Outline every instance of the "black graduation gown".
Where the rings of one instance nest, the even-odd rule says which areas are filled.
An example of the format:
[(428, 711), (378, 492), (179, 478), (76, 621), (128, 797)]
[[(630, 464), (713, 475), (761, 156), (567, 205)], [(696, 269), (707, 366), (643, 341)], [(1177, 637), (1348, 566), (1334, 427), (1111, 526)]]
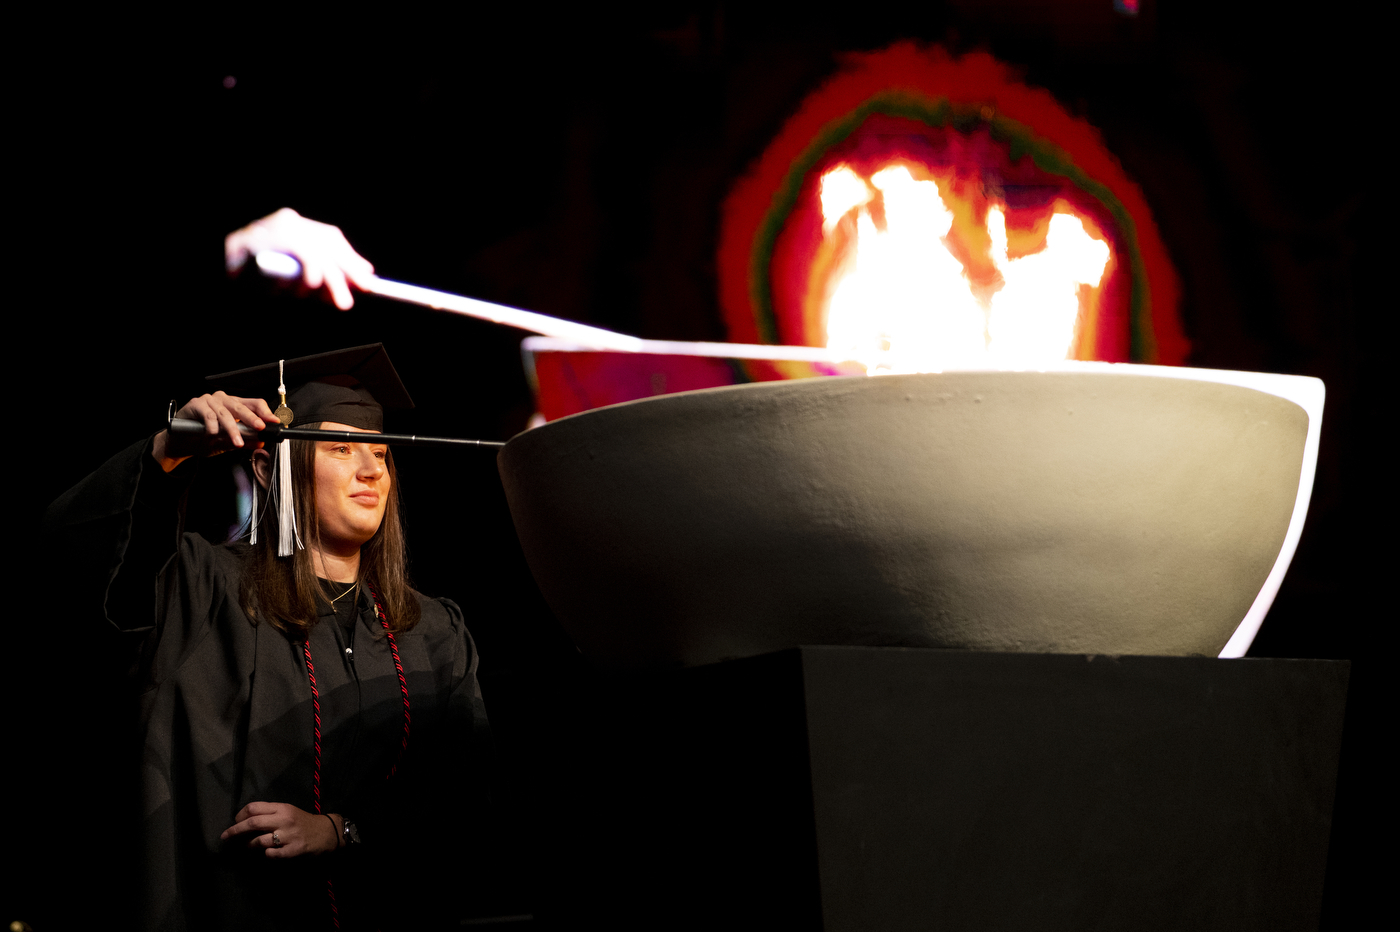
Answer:
[(400, 759), (405, 719), (402, 692), (387, 639), (367, 593), (361, 591), (355, 623), (339, 624), (328, 605), (308, 638), (322, 716), (321, 811), (342, 813), (358, 824), (363, 844), (320, 856), (273, 860), (219, 837), (249, 801), (287, 802), (314, 813), (312, 689), (302, 646), (269, 624), (254, 625), (238, 605), (239, 582), (247, 545), (216, 545), (179, 530), (179, 501), (197, 465), (192, 460), (167, 476), (152, 459), (149, 439), (122, 452), (49, 507), (45, 535), (59, 547), (76, 596), (102, 600), (92, 608), (124, 635), (133, 655), (112, 657), (112, 663), (131, 662), (138, 689), (143, 927), (157, 929), (332, 928), (332, 896), (343, 928), (422, 928), (451, 922), (450, 903), (470, 879), (457, 871), (454, 854), (472, 843), (473, 810), (483, 802), (489, 733), (476, 675), (477, 652), (455, 603), (419, 596), (421, 621), (396, 638), (410, 699), (409, 742)]

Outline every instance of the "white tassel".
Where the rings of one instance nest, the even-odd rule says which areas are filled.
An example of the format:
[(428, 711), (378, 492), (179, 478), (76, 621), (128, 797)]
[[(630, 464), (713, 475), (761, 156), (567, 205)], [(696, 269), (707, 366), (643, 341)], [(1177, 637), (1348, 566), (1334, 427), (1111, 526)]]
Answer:
[(292, 556), (293, 551), (293, 540), (298, 549), (304, 549), (295, 523), (294, 495), (291, 474), (291, 452), (289, 439), (278, 442), (276, 490), (279, 528), (278, 557)]
[(251, 532), (249, 544), (256, 544), (258, 539), (258, 519), (259, 515), (258, 498), (258, 483), (255, 479), (252, 484)]

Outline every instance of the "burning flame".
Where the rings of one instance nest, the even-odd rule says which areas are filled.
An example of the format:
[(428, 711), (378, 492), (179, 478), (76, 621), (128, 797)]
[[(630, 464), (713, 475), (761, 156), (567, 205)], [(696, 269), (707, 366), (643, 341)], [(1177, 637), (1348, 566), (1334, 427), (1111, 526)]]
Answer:
[(874, 173), (867, 181), (844, 165), (823, 174), (820, 191), (824, 235), (850, 237), (849, 253), (826, 307), (827, 347), (865, 364), (870, 373), (923, 372), (975, 367), (1026, 368), (1066, 359), (1073, 351), (1082, 285), (1097, 289), (1111, 256), (1108, 244), (1090, 235), (1079, 216), (1059, 210), (1051, 217), (1042, 250), (1010, 259), (1004, 210), (994, 206), (986, 210), (985, 230), (990, 243), (989, 261), (1001, 279), (990, 288), (975, 289), (964, 265), (948, 246), (954, 218), (935, 180), (917, 180), (905, 165), (893, 164)]

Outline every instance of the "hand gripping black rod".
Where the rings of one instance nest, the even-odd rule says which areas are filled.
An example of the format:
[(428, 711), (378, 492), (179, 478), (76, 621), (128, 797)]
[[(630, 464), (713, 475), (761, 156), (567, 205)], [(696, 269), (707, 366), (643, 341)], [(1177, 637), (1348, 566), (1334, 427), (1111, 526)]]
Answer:
[[(375, 443), (447, 448), (478, 448), (499, 449), (505, 446), (503, 442), (403, 434), (288, 428), (272, 422), (261, 432), (239, 423), (239, 431), (245, 439), (255, 442), (274, 443), (284, 439), (319, 441), (337, 441), (357, 443)], [(205, 421), (172, 417), (169, 421), (169, 430), (176, 434), (207, 434)]]

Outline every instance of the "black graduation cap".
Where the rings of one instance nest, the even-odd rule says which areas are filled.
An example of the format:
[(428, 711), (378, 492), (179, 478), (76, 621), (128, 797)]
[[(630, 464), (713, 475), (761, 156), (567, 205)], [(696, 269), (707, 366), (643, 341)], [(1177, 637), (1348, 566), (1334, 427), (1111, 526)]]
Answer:
[(304, 427), (323, 422), (334, 422), (366, 430), (383, 431), (384, 409), (410, 409), (415, 406), (381, 343), (376, 343), (290, 359), (211, 376), (207, 379), (225, 392), (242, 397), (263, 397), (275, 411), (279, 405), (278, 384), (287, 385), (286, 407), (290, 408), (294, 419), (289, 426)]

